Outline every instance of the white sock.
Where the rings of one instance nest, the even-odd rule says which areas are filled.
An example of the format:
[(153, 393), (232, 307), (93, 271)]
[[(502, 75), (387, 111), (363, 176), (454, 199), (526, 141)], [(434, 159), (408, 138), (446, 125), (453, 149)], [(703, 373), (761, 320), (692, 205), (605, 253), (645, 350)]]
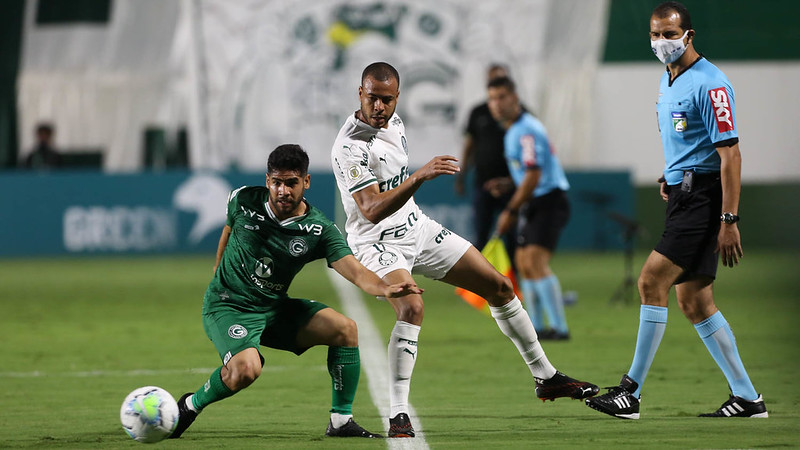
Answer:
[(189, 410), (190, 410), (197, 413), (198, 412), (196, 408), (194, 406), (192, 400), (194, 395), (190, 395), (192, 396), (187, 397), (185, 401), (185, 404)]
[(331, 423), (334, 428), (339, 428), (346, 424), (353, 416), (352, 414), (347, 414), (331, 413), (330, 420), (331, 418)]
[(388, 355), (391, 386), (390, 391), (390, 418), (394, 417), (399, 413), (408, 411), (408, 401), (410, 386), (410, 381), (417, 355), (417, 341), (421, 327), (402, 321), (397, 321), (391, 333), (388, 348)]
[(528, 366), (532, 374), (536, 378), (544, 380), (552, 378), (557, 371), (548, 360), (543, 350), (529, 316), (524, 310), (519, 300), (516, 296), (511, 301), (502, 306), (496, 307), (490, 306), (491, 315), (496, 321), (502, 332), (514, 343), (523, 359)]

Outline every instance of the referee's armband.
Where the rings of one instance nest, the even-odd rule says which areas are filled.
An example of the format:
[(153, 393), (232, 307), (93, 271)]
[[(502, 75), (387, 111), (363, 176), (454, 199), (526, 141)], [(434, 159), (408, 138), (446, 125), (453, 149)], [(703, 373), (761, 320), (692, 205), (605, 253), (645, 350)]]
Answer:
[(722, 147), (729, 147), (734, 145), (738, 143), (739, 142), (739, 138), (737, 137), (733, 137), (735, 138), (732, 138), (717, 142), (713, 144), (715, 148)]

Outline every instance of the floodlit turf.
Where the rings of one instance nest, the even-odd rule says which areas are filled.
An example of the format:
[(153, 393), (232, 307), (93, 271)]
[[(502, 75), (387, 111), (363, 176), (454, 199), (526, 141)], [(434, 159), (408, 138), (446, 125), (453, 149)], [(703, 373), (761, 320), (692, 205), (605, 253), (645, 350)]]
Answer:
[[(667, 331), (644, 388), (640, 421), (624, 421), (603, 415), (576, 401), (562, 399), (544, 404), (534, 397), (532, 379), (512, 344), (499, 332), (494, 321), (467, 306), (442, 283), (425, 282), (426, 313), (411, 395), (430, 448), (511, 448), (628, 447), (719, 448), (796, 447), (800, 441), (800, 389), (795, 377), (800, 371), (798, 282), (793, 270), (796, 254), (750, 251), (737, 269), (721, 268), (716, 291), (717, 303), (733, 327), (743, 360), (757, 388), (765, 397), (771, 418), (764, 420), (699, 419), (696, 414), (715, 410), (728, 397), (725, 380), (696, 334), (672, 300)], [(182, 257), (0, 260), (0, 327), (3, 337), (0, 372), (0, 447), (63, 448), (129, 448), (141, 445), (129, 439), (119, 425), (119, 406), (128, 392), (142, 385), (159, 385), (177, 396), (200, 387), (220, 361), (199, 320), (202, 296), (210, 276), (213, 254), (206, 258)], [(318, 346), (300, 357), (264, 348), (267, 364), (261, 378), (244, 392), (207, 408), (181, 439), (154, 445), (159, 448), (386, 448), (386, 442), (323, 437), (331, 400), (324, 348)], [(578, 304), (567, 309), (573, 337), (570, 342), (544, 342), (550, 361), (567, 374), (606, 386), (615, 384), (630, 365), (638, 322), (638, 301), (608, 302), (623, 275), (621, 254), (560, 253), (553, 264), (565, 290), (578, 291)], [(306, 268), (294, 285), (291, 293), (339, 306), (320, 262)], [(363, 377), (355, 405), (356, 419), (369, 430), (380, 431), (383, 426)], [(395, 321), (389, 305), (372, 298), (365, 298), (379, 329), (386, 336)], [(636, 254), (637, 272), (645, 255)]]

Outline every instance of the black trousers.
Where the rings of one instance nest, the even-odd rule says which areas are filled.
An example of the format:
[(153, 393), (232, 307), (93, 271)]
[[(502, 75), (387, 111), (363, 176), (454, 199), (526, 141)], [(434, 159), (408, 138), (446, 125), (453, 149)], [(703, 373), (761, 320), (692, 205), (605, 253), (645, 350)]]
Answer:
[[(474, 218), (473, 216), (473, 222), (476, 236), (473, 243), (478, 250), (482, 250), (486, 244), (496, 222), (498, 215), (507, 205), (513, 194), (513, 190), (498, 198), (494, 197), (480, 186), (475, 186), (473, 190), (472, 201)], [(502, 237), (506, 248), (513, 265), (514, 265), (514, 251), (516, 247), (516, 226), (512, 230)]]

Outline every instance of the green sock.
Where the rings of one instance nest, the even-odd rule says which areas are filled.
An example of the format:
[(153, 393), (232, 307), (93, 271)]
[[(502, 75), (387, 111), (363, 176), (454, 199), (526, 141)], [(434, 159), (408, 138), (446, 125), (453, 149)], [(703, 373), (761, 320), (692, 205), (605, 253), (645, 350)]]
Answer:
[(360, 374), (360, 356), (358, 347), (329, 347), (327, 363), (328, 369), (332, 382), (332, 407), (330, 412), (348, 415), (352, 415), (352, 406), (358, 385)]
[(219, 366), (210, 376), (208, 381), (196, 392), (192, 398), (192, 403), (198, 412), (208, 405), (215, 402), (222, 400), (233, 395), (235, 392), (228, 388), (223, 382), (221, 376), (221, 372), (222, 366)]

